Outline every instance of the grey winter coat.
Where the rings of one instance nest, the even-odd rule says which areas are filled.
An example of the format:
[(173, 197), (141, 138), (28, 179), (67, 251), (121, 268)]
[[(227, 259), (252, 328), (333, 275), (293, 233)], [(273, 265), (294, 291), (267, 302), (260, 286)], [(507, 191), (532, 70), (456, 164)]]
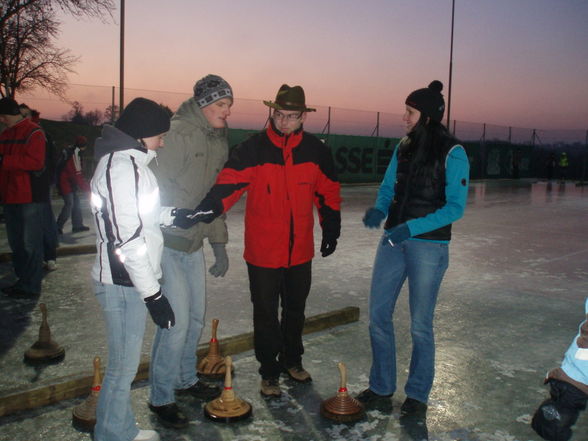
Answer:
[[(171, 127), (164, 139), (164, 147), (158, 150), (157, 160), (151, 163), (151, 168), (156, 176), (160, 187), (161, 205), (166, 206), (189, 208), (195, 208), (205, 196), (214, 183), (217, 175), (228, 158), (228, 129), (214, 129), (209, 124), (193, 97), (183, 102), (171, 120)], [(223, 216), (208, 224), (200, 223), (188, 230), (163, 228), (164, 244), (168, 248), (189, 253), (195, 252), (203, 246), (203, 238), (207, 237), (210, 243), (227, 243), (228, 239), (227, 227)]]

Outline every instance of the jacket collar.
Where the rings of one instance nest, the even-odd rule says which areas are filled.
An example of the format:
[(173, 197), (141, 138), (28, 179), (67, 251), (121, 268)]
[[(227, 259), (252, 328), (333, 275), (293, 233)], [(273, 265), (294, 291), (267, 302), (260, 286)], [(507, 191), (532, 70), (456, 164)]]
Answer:
[(287, 135), (277, 129), (274, 124), (270, 118), (270, 123), (266, 130), (267, 135), (272, 143), (276, 146), (281, 148), (285, 147), (294, 148), (298, 146), (301, 142), (303, 137), (303, 126), (302, 126), (294, 132)]

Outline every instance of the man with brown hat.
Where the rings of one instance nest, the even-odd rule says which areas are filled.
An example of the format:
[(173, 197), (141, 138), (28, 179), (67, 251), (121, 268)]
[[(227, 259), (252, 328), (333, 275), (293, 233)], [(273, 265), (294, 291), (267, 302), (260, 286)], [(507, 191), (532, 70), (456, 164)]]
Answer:
[[(320, 139), (302, 130), (308, 112), (316, 110), (306, 107), (303, 87), (283, 84), (278, 92), (275, 101), (264, 101), (273, 111), (267, 128), (235, 147), (212, 189), (196, 209), (193, 218), (195, 222), (209, 222), (232, 207), (244, 193), (248, 192), (245, 215), (245, 246), (244, 257), (247, 263), (253, 309), (254, 343), (256, 359), (260, 362), (261, 394), (267, 397), (280, 397), (279, 376), (282, 371), (296, 382), (311, 382), (311, 375), (302, 367), (304, 314), (306, 301), (311, 285), (311, 264), (314, 253), (313, 227), (314, 223), (313, 205), (317, 207), (322, 233), (321, 253), (324, 258), (334, 252), (340, 232), (340, 186), (330, 150)], [(280, 303), (282, 307), (281, 320), (278, 311)]]
[(4, 213), (8, 240), (13, 256), (14, 271), (18, 279), (14, 285), (1, 289), (6, 294), (13, 297), (33, 297), (40, 294), (43, 274), (43, 233), (42, 222), (45, 206), (49, 200), (49, 179), (45, 164), (46, 139), (42, 129), (29, 118), (24, 118), (16, 101), (9, 97), (0, 99), (0, 123), (7, 127), (0, 135), (0, 199), (4, 206)]

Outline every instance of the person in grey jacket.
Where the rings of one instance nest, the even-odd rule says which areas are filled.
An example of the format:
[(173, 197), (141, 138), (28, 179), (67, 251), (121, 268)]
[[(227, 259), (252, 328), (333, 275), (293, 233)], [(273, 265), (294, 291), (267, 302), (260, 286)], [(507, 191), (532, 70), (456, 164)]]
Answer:
[[(149, 407), (157, 416), (160, 422), (167, 427), (180, 428), (188, 425), (188, 420), (176, 404), (175, 393), (184, 393), (200, 399), (210, 400), (220, 394), (219, 388), (199, 381), (196, 370), (196, 351), (204, 323), (205, 309), (205, 265), (203, 249), (204, 238), (208, 238), (215, 257), (215, 262), (208, 271), (215, 277), (223, 277), (228, 269), (228, 259), (225, 248), (228, 238), (224, 216), (209, 224), (200, 223), (189, 230), (163, 228), (164, 248), (162, 260), (163, 276), (162, 291), (168, 299), (175, 313), (176, 325), (169, 329), (158, 329), (154, 340), (150, 370), (151, 389)], [(159, 153), (157, 163), (151, 166), (159, 182), (163, 205), (196, 207), (214, 184), (217, 175), (228, 158), (228, 136), (227, 121), (233, 101), (232, 89), (224, 79), (215, 75), (208, 75), (195, 83), (194, 96), (182, 103), (172, 119), (170, 130), (165, 138), (165, 148)]]

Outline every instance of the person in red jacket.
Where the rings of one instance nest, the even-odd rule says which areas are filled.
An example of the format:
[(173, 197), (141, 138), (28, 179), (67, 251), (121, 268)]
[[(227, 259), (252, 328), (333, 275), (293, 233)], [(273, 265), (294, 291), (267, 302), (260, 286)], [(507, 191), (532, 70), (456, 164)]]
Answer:
[[(261, 394), (265, 396), (280, 396), (279, 375), (283, 371), (297, 382), (311, 382), (311, 376), (302, 366), (304, 313), (306, 300), (311, 287), (311, 262), (314, 255), (314, 242), (313, 233), (314, 219), (313, 206), (317, 207), (322, 233), (321, 253), (324, 258), (334, 252), (340, 233), (340, 186), (330, 150), (320, 139), (302, 130), (307, 113), (316, 109), (306, 108), (304, 90), (299, 86), (291, 87), (285, 84), (278, 91), (275, 102), (264, 101), (273, 111), (268, 129), (254, 135), (233, 149), (215, 184), (193, 213), (194, 222), (210, 222), (216, 217), (230, 209), (244, 193), (248, 193), (245, 214), (245, 244), (244, 257), (247, 263), (253, 309), (254, 341), (255, 355), (260, 364)], [(277, 313), (280, 303), (282, 307), (281, 321)]]
[(63, 150), (62, 156), (58, 162), (57, 171), (57, 188), (64, 201), (64, 205), (57, 219), (57, 225), (59, 234), (63, 234), (63, 228), (65, 223), (71, 215), (72, 221), (72, 233), (88, 231), (90, 227), (84, 226), (79, 197), (77, 191), (80, 190), (86, 192), (90, 191), (89, 185), (82, 175), (82, 170), (80, 154), (87, 147), (87, 139), (83, 136), (77, 136), (73, 145)]
[(18, 279), (14, 285), (1, 289), (6, 294), (13, 297), (34, 297), (40, 294), (43, 274), (43, 229), (42, 222), (45, 206), (49, 200), (49, 177), (46, 169), (45, 156), (46, 145), (45, 136), (41, 128), (30, 119), (22, 117), (18, 104), (13, 98), (0, 98), (0, 122), (7, 127), (0, 135), (0, 198), (4, 206), (4, 212), (8, 242), (12, 251), (12, 260), (15, 273)]

